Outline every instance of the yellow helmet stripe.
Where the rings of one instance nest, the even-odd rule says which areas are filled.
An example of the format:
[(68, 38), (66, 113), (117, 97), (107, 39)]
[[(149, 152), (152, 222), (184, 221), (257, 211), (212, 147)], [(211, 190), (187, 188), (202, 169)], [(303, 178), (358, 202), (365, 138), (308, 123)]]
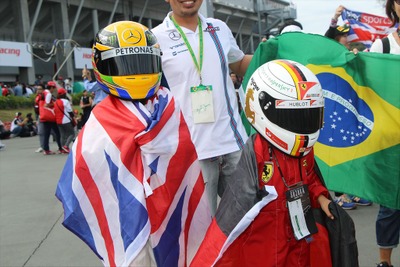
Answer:
[(307, 147), (306, 137), (301, 135), (295, 135), (295, 140), (294, 145), (290, 154), (290, 155), (295, 156), (299, 156), (306, 151), (304, 150), (306, 149), (301, 149)]
[(301, 100), (304, 94), (303, 95), (302, 90), (304, 90), (304, 88), (300, 88), (300, 82), (306, 81), (306, 79), (302, 72), (301, 72), (299, 68), (298, 68), (293, 64), (288, 64), (290, 63), (284, 60), (278, 60), (277, 63), (278, 64), (285, 68), (290, 74), (293, 80), (296, 87), (297, 97), (298, 100)]

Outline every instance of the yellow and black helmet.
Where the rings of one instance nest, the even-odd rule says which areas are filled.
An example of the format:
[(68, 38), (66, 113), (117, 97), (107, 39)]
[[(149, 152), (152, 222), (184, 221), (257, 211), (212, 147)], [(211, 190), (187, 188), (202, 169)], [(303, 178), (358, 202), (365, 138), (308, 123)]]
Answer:
[(120, 21), (111, 24), (98, 32), (93, 46), (92, 63), (95, 75), (98, 82), (104, 91), (119, 98), (127, 100), (135, 100), (148, 98), (156, 93), (160, 85), (162, 68), (161, 67), (161, 52), (155, 36), (149, 29), (141, 24), (131, 21)]

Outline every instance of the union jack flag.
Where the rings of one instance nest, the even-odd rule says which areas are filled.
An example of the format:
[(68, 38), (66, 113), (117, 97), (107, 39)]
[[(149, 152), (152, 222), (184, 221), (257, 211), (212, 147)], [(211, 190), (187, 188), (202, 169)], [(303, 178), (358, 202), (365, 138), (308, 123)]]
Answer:
[(391, 27), (391, 22), (389, 18), (379, 16), (371, 14), (345, 9), (342, 13), (341, 16), (344, 22), (350, 25), (350, 31), (348, 35), (348, 40), (351, 42), (360, 42), (364, 44), (368, 49), (376, 39), (380, 39), (386, 36), (398, 28), (396, 27)]
[(61, 175), (56, 192), (57, 198), (63, 203), (64, 217), (63, 225), (79, 237), (93, 250), (106, 266), (128, 266), (136, 261), (140, 252), (146, 248), (149, 243), (157, 266), (189, 266), (204, 237), (207, 228), (212, 221), (205, 192), (203, 179), (194, 146), (190, 138), (190, 134), (179, 108), (168, 89), (161, 87), (155, 96), (146, 103), (126, 101), (113, 97), (107, 97), (94, 108), (90, 117), (74, 143)]

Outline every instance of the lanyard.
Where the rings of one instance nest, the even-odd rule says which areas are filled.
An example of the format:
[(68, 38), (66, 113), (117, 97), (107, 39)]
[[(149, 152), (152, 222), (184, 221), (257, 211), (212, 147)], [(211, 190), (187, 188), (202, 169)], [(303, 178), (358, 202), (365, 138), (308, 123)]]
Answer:
[(289, 188), (293, 187), (302, 182), (302, 170), (300, 164), (299, 166), (300, 172), (300, 176), (301, 182), (293, 184), (294, 185), (288, 185), (284, 176), (283, 177), (283, 173), (279, 164), (278, 158), (276, 156), (273, 149), (270, 146), (268, 147), (269, 151), (270, 161), (271, 159), (274, 160), (274, 158), (277, 165), (281, 178), (286, 188), (291, 189)]
[(199, 61), (197, 61), (197, 59), (191, 46), (185, 34), (174, 18), (171, 15), (171, 19), (184, 41), (184, 42), (188, 49), (190, 53), (197, 70), (199, 72), (200, 78), (200, 84), (202, 84), (202, 80), (201, 71), (203, 63), (203, 36), (202, 25), (200, 19), (201, 18), (198, 18), (199, 36), (199, 42), (200, 46), (199, 53)]

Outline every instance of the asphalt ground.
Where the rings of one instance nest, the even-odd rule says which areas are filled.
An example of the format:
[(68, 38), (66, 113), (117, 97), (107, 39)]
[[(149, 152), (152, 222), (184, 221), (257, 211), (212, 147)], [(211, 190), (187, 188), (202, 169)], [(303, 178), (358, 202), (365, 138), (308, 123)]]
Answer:
[[(29, 266), (42, 267), (103, 266), (101, 262), (90, 249), (87, 245), (62, 225), (63, 215), (62, 205), (55, 196), (56, 186), (67, 156), (62, 154), (45, 156), (34, 151), (39, 147), (39, 137), (17, 138), (2, 141), (7, 147), (0, 151), (0, 267)], [(374, 204), (368, 207), (359, 207), (355, 210), (348, 211), (354, 221), (356, 228), (356, 235), (359, 252), (359, 263), (361, 267), (374, 267), (379, 259), (378, 249), (376, 245), (375, 232), (375, 221), (379, 205)], [(392, 261), (393, 266), (400, 266), (400, 247), (393, 250)], [(56, 143), (50, 143), (52, 151), (57, 150)]]

